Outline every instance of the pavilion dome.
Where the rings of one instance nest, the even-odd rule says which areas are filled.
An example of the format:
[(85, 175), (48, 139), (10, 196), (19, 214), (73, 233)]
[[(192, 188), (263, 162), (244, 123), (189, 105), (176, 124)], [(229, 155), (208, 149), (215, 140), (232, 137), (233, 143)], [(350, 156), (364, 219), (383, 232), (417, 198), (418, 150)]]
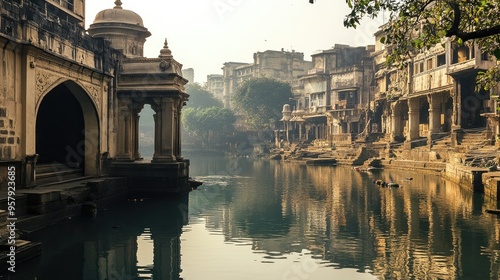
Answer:
[(151, 34), (145, 26), (144, 28), (143, 19), (138, 14), (130, 10), (123, 9), (121, 0), (116, 0), (114, 8), (101, 11), (97, 14), (94, 21), (89, 27), (88, 32), (92, 37), (103, 38), (111, 42), (111, 46), (116, 49), (121, 51), (126, 57), (143, 57), (144, 44), (147, 37), (151, 36)]
[(107, 9), (99, 12), (96, 16), (93, 24), (117, 23), (125, 24), (129, 24), (144, 27), (143, 21), (142, 17), (133, 11), (121, 8), (122, 2), (118, 0), (119, 1), (115, 1), (115, 7), (111, 9)]

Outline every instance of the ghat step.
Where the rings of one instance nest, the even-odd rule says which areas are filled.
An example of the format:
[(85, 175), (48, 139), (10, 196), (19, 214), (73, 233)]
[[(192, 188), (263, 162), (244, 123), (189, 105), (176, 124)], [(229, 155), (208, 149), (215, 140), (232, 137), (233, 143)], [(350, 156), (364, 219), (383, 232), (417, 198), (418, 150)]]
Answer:
[(37, 185), (44, 184), (61, 182), (66, 181), (72, 179), (76, 179), (84, 174), (83, 173), (82, 169), (75, 167), (71, 167), (63, 164), (57, 163), (49, 164), (38, 165), (36, 168), (36, 181)]

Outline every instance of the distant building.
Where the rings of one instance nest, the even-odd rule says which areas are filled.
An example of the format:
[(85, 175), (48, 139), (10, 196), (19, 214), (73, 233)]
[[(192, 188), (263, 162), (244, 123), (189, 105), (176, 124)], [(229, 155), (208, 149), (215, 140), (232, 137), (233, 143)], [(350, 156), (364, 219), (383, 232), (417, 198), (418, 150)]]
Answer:
[(300, 140), (314, 140), (323, 141), (320, 145), (326, 145), (346, 143), (351, 143), (352, 135), (360, 133), (365, 129), (367, 122), (368, 107), (373, 76), (373, 66), (372, 59), (369, 55), (375, 47), (354, 47), (337, 44), (332, 48), (312, 55), (312, 67), (306, 74), (301, 76), (293, 83), (292, 90), (296, 101), (295, 109), (292, 113), (297, 126), (304, 126), (305, 133), (299, 135)]
[(290, 52), (282, 50), (280, 51), (269, 50), (262, 52), (258, 52), (254, 54), (254, 77), (267, 77), (276, 79), (282, 81), (291, 82), (298, 77), (296, 76), (302, 75), (307, 72), (307, 70), (311, 68), (311, 61), (304, 61), (304, 54), (301, 52), (296, 52), (293, 50)]
[(247, 67), (248, 71), (252, 71), (252, 64), (243, 63), (239, 62), (226, 62), (222, 68), (223, 72), (223, 80), (224, 84), (223, 93), (223, 103), (225, 108), (231, 108), (231, 101), (234, 94), (238, 87), (240, 82), (242, 82), (241, 72), (241, 68), (239, 70), (240, 76), (239, 80), (235, 69), (241, 67)]
[(262, 52), (258, 52), (253, 54), (254, 63), (228, 62), (224, 63), (223, 69), (224, 85), (224, 103), (225, 107), (231, 108), (231, 100), (238, 87), (242, 82), (251, 78), (260, 78), (265, 77), (291, 83), (300, 75), (304, 75), (311, 66), (311, 62), (304, 60), (304, 54), (300, 52), (290, 52), (282, 50), (280, 51), (269, 50)]
[(192, 68), (182, 69), (182, 74), (183, 78), (187, 79), (189, 82), (190, 83), (194, 83), (194, 69)]
[(211, 75), (207, 75), (207, 77), (206, 90), (210, 92), (214, 95), (214, 97), (222, 101), (223, 100), (224, 86), (224, 80), (223, 75), (217, 74), (209, 74)]

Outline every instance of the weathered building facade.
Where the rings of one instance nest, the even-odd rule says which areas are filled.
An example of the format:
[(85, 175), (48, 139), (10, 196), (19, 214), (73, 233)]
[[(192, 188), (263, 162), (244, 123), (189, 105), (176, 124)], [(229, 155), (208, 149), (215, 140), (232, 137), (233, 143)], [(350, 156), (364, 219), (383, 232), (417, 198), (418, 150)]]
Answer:
[(224, 88), (224, 80), (223, 75), (217, 74), (209, 74), (211, 75), (207, 75), (207, 81), (205, 86), (207, 91), (211, 92), (214, 96), (216, 98), (222, 101), (223, 100)]
[[(94, 39), (84, 33), (84, 2), (80, 1), (70, 6), (49, 1), (2, 1), (0, 5), (1, 13), (0, 29), (1, 59), (0, 79), (2, 83), (2, 94), (0, 98), (0, 106), (2, 133), (0, 140), (0, 160), (33, 163), (37, 157), (39, 163), (65, 162), (74, 167), (81, 168), (84, 174), (94, 175), (100, 172), (100, 157), (106, 152), (113, 154), (115, 150), (113, 129), (114, 123), (108, 118), (110, 102), (108, 97), (112, 92), (112, 85), (114, 70), (114, 61), (119, 59), (120, 53), (111, 48), (109, 44), (101, 39)], [(33, 181), (34, 170), (30, 170), (32, 165), (27, 163), (24, 178), (19, 178), (28, 185)]]
[(298, 75), (301, 75), (307, 72), (311, 65), (309, 61), (304, 61), (304, 53), (292, 51), (291, 52), (283, 50), (279, 51), (267, 50), (268, 51), (254, 53), (254, 63), (226, 62), (222, 68), (224, 80), (224, 106), (227, 108), (232, 108), (231, 103), (232, 98), (241, 83), (251, 78), (257, 78), (264, 77), (271, 78), (282, 81), (292, 83)]
[[(187, 81), (182, 77), (181, 64), (174, 60), (166, 43), (158, 58), (149, 59), (143, 57), (143, 45), (150, 33), (143, 25), (141, 17), (132, 11), (123, 9), (121, 1), (116, 1), (114, 8), (101, 11), (96, 17), (87, 34), (84, 28), (84, 13), (85, 1), (13, 1), (0, 1), (1, 16), (0, 27), (0, 60), (2, 64), (0, 75), (2, 86), (0, 98), (0, 160), (20, 165), (18, 176), (22, 186), (33, 185), (41, 174), (37, 170), (57, 171), (60, 167), (72, 169), (86, 176), (101, 175), (110, 162), (141, 160), (138, 148), (138, 114), (145, 104), (151, 104), (156, 112), (155, 162), (175, 165), (187, 185), (188, 162), (180, 156), (180, 112), (188, 96), (184, 91), (184, 85)], [(0, 174), (2, 179), (5, 183), (5, 174)]]
[[(450, 136), (454, 145), (458, 145), (463, 137), (463, 133), (469, 130), (484, 132), (485, 140), (495, 141), (492, 137), (494, 128), (489, 126), (485, 113), (493, 112), (494, 107), (490, 98), (490, 93), (483, 90), (476, 92), (476, 77), (478, 72), (492, 67), (494, 63), (473, 44), (460, 46), (455, 45), (446, 39), (443, 44), (415, 55), (405, 68), (387, 67), (385, 63), (385, 51), (382, 44), (378, 43), (373, 56), (376, 68), (374, 93), (375, 97), (375, 109), (374, 122), (378, 124), (386, 135), (386, 139), (392, 142), (404, 142), (407, 149), (423, 145), (431, 145), (433, 141), (439, 138)], [(377, 43), (382, 35), (381, 31), (375, 34)]]
[(373, 70), (372, 61), (369, 55), (373, 47), (353, 47), (337, 44), (331, 49), (322, 51), (312, 55), (312, 62), (313, 68), (309, 70), (307, 74), (299, 76), (292, 88), (297, 107), (292, 113), (296, 118), (291, 120), (298, 126), (304, 126), (305, 134), (299, 139), (313, 141), (322, 146), (330, 146), (334, 144), (350, 143), (352, 139), (352, 134), (358, 134), (363, 131), (367, 123), (366, 119), (370, 97), (370, 88), (372, 84)]

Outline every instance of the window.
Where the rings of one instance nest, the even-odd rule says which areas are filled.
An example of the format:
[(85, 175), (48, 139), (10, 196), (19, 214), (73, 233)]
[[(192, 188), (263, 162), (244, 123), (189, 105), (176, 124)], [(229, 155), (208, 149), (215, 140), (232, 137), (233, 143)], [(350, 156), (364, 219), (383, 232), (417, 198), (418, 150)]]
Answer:
[(484, 61), (488, 61), (489, 59), (488, 53), (484, 52), (482, 52), (481, 55), (481, 60)]
[(424, 72), (424, 62), (423, 61), (415, 63), (414, 74), (418, 74)]
[(429, 58), (431, 59), (427, 59), (426, 63), (427, 65), (427, 70), (431, 70), (433, 67), (433, 58)]
[(437, 67), (441, 66), (446, 64), (446, 54), (441, 54), (437, 56)]

